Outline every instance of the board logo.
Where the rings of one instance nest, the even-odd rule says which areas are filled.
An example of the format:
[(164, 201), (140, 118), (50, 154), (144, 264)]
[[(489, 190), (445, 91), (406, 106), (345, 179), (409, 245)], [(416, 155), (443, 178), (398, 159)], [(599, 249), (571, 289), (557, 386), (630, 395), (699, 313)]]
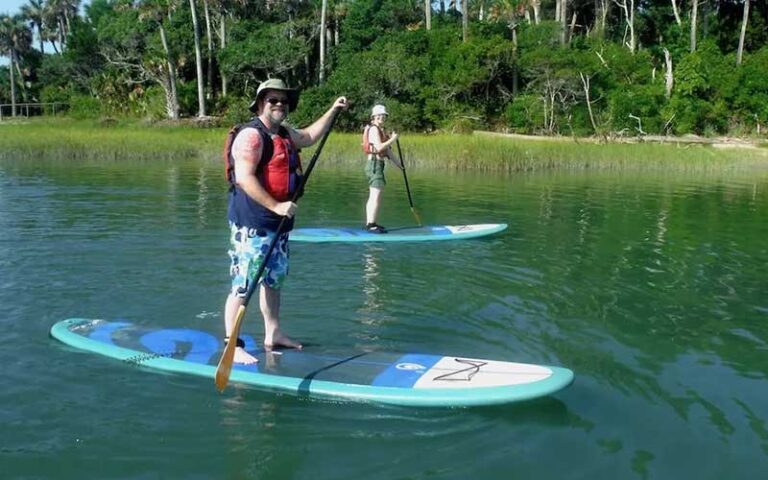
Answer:
[(396, 365), (396, 368), (400, 370), (412, 371), (423, 370), (427, 368), (422, 365), (414, 363), (400, 363)]

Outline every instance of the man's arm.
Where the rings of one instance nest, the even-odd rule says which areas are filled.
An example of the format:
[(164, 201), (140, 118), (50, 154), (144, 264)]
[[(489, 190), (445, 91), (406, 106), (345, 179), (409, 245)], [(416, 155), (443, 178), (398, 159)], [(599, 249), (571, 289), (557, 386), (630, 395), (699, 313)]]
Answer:
[(289, 129), (293, 141), (297, 148), (301, 148), (308, 147), (317, 142), (330, 127), (331, 118), (336, 109), (347, 109), (347, 98), (342, 96), (337, 98), (333, 105), (328, 111), (312, 124), (306, 128), (297, 130)]
[(291, 202), (278, 202), (266, 191), (256, 177), (256, 170), (261, 158), (263, 148), (261, 135), (255, 128), (246, 128), (239, 133), (232, 144), (232, 153), (234, 160), (234, 166), (235, 180), (238, 186), (251, 198), (266, 208), (281, 216), (293, 217), (297, 205)]

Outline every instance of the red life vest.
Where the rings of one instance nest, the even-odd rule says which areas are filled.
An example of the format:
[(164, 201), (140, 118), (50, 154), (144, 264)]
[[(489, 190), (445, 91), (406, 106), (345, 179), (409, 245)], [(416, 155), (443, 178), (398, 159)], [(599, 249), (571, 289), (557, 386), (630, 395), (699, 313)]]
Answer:
[(362, 149), (364, 153), (369, 155), (377, 153), (374, 147), (369, 140), (369, 132), (371, 128), (375, 128), (379, 130), (380, 139), (382, 143), (387, 141), (388, 137), (384, 131), (379, 127), (375, 125), (371, 124), (367, 124), (364, 129), (362, 141)]
[(259, 119), (255, 118), (251, 122), (233, 127), (228, 133), (224, 148), (225, 176), (230, 185), (230, 189), (235, 188), (234, 169), (234, 159), (231, 152), (234, 140), (238, 133), (245, 128), (255, 128), (261, 136), (262, 142), (262, 154), (255, 173), (261, 184), (270, 195), (277, 201), (286, 201), (291, 199), (296, 189), (300, 186), (302, 171), (300, 157), (287, 129), (281, 126), (277, 134), (273, 136)]

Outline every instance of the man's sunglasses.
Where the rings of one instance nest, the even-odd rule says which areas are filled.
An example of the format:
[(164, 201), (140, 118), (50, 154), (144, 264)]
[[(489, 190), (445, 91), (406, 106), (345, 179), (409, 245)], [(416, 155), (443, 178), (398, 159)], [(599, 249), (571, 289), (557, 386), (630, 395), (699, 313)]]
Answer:
[(267, 102), (272, 105), (277, 105), (278, 103), (283, 105), (287, 105), (288, 103), (288, 98), (269, 97), (267, 98), (266, 97), (266, 102)]

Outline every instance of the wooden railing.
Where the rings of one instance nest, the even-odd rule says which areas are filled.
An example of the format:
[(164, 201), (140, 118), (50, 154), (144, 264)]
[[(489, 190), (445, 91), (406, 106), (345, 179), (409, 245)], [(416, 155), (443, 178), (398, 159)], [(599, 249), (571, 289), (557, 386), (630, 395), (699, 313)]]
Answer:
[(14, 105), (9, 103), (7, 104), (0, 104), (0, 121), (15, 117), (24, 117), (48, 115), (54, 115), (58, 112), (66, 111), (69, 104), (61, 102), (49, 102), (47, 103), (16, 103), (14, 113)]

